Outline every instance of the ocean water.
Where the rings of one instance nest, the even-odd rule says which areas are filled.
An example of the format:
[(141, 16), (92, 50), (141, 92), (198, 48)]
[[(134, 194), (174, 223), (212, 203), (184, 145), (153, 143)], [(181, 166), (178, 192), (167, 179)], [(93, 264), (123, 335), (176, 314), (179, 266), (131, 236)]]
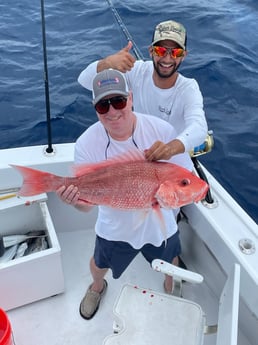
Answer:
[[(158, 22), (169, 19), (180, 21), (187, 27), (189, 55), (180, 68), (181, 73), (197, 80), (203, 93), (206, 115), (209, 127), (214, 133), (215, 145), (212, 152), (199, 159), (254, 220), (258, 223), (258, 135), (258, 2), (254, 0), (176, 0), (172, 1), (129, 0), (112, 2), (133, 39), (143, 56), (148, 59), (148, 46), (151, 40), (153, 28)], [(91, 104), (91, 94), (77, 83), (78, 74), (88, 63), (121, 49), (127, 41), (121, 27), (117, 22), (107, 1), (93, 0), (45, 0), (45, 11), (52, 140), (53, 144), (73, 141), (90, 125), (97, 120)], [(0, 149), (37, 144), (47, 144), (47, 136), (42, 39), (40, 5), (40, 0), (1, 0), (0, 7)]]

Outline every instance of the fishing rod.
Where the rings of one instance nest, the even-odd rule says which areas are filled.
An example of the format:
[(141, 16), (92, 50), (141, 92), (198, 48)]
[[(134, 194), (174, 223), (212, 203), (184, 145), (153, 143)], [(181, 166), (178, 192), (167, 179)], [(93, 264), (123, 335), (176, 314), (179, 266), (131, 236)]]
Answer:
[(48, 142), (48, 146), (45, 150), (47, 154), (51, 154), (54, 151), (52, 145), (51, 121), (50, 110), (49, 90), (48, 75), (47, 56), (46, 43), (45, 22), (44, 4), (44, 0), (41, 0), (41, 14), (42, 34), (43, 53), (44, 65), (44, 74), (45, 94), (46, 112), (47, 120), (47, 124)]
[[(197, 148), (194, 148), (192, 153), (191, 154), (191, 158), (195, 168), (200, 178), (202, 179), (208, 184), (208, 180), (197, 158), (196, 157), (207, 153), (210, 152), (213, 147), (214, 143), (213, 138), (212, 131), (209, 131), (206, 139), (204, 143), (196, 149)], [(123, 21), (115, 8), (111, 0), (106, 0), (109, 6), (113, 13), (116, 20), (127, 39), (128, 41), (132, 41), (133, 45), (133, 51), (138, 61), (139, 60), (144, 60), (143, 56), (140, 50), (137, 46), (127, 28), (123, 22)], [(214, 204), (214, 200), (209, 189), (206, 195), (205, 200), (209, 205)]]
[(133, 45), (132, 49), (137, 60), (144, 60), (144, 58), (140, 50), (137, 46), (127, 28), (123, 22), (119, 14), (113, 4), (111, 0), (106, 0), (109, 6), (112, 11), (115, 18), (117, 22), (125, 36), (127, 40), (132, 42), (133, 44)]

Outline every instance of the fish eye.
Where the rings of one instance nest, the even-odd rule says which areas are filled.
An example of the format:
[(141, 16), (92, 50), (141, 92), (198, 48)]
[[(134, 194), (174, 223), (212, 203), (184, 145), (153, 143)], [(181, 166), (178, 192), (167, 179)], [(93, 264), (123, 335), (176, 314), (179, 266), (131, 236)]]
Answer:
[(184, 186), (190, 185), (190, 180), (188, 179), (184, 179), (181, 181), (181, 185)]

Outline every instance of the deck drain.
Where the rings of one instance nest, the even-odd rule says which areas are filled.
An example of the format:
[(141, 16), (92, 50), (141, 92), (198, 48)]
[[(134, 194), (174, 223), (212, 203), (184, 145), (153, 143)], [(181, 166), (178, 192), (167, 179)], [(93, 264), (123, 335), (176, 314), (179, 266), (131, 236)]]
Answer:
[(256, 249), (255, 246), (254, 242), (250, 239), (241, 239), (239, 242), (239, 247), (242, 252), (243, 253), (249, 255), (254, 253)]

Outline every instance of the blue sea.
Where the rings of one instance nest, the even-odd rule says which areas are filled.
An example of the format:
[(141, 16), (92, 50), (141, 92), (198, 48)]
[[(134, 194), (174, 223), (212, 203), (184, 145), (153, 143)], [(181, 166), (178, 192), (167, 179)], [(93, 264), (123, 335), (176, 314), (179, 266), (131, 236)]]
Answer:
[[(118, 23), (108, 1), (100, 0), (45, 0), (45, 17), (52, 139), (53, 144), (74, 141), (89, 126), (96, 121), (96, 116), (91, 104), (91, 94), (77, 83), (77, 78), (81, 70), (92, 61), (113, 53), (122, 48), (127, 41), (123, 26), (127, 29), (144, 58), (148, 58), (148, 47), (150, 43), (154, 26), (160, 21), (172, 19), (182, 22), (188, 30), (188, 56), (179, 71), (186, 76), (196, 78), (203, 93), (206, 115), (209, 127), (214, 133), (215, 145), (212, 152), (199, 159), (222, 185), (256, 222), (258, 222), (258, 135), (258, 0), (184, 0), (164, 1), (140, 0), (112, 1), (123, 22)], [(30, 145), (47, 144), (46, 107), (41, 23), (40, 0), (0, 0), (0, 15), (0, 149)]]

